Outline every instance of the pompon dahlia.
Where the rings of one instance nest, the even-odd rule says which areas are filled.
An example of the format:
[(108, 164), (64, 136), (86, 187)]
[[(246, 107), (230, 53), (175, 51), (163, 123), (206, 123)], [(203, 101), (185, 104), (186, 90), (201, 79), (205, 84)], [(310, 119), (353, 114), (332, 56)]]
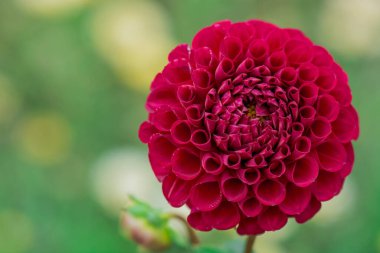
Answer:
[(321, 202), (329, 200), (338, 194), (342, 188), (345, 179), (351, 172), (354, 160), (354, 153), (351, 141), (358, 138), (359, 132), (358, 115), (351, 103), (352, 98), (347, 75), (324, 48), (316, 45), (299, 30), (283, 29), (262, 21), (251, 20), (246, 22), (236, 23), (221, 21), (203, 29), (196, 34), (190, 46), (183, 44), (176, 47), (169, 55), (169, 63), (153, 80), (146, 105), (150, 117), (140, 127), (139, 134), (141, 141), (148, 144), (150, 162), (157, 179), (162, 182), (163, 193), (172, 207), (179, 207), (186, 204), (191, 210), (188, 219), (189, 224), (196, 229), (203, 231), (214, 229), (224, 230), (236, 227), (239, 234), (258, 234), (281, 229), (290, 217), (294, 217), (297, 222), (302, 223), (313, 217), (321, 207)]

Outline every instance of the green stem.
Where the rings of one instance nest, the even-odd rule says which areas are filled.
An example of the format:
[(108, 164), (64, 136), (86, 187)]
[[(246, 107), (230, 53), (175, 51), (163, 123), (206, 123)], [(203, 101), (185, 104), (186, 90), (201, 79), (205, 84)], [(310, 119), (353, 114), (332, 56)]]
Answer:
[(199, 244), (200, 242), (200, 241), (194, 230), (190, 227), (186, 219), (183, 217), (177, 214), (170, 214), (170, 218), (171, 218), (175, 219), (181, 222), (186, 228), (188, 235), (190, 243), (194, 246)]
[(247, 239), (245, 248), (244, 253), (252, 253), (253, 247), (255, 242), (256, 236), (248, 236)]

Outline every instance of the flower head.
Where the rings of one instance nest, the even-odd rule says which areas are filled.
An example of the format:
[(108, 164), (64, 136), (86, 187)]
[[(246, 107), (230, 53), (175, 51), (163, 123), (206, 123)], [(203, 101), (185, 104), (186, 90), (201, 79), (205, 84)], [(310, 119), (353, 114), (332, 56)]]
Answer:
[(179, 45), (168, 55), (169, 63), (153, 81), (146, 105), (150, 117), (140, 127), (139, 135), (141, 140), (148, 145), (150, 162), (157, 179), (162, 182), (163, 192), (171, 206), (178, 207), (186, 204), (191, 210), (187, 221), (196, 229), (206, 231), (213, 229), (225, 230), (236, 227), (239, 234), (257, 234), (282, 228), (290, 217), (294, 217), (299, 224), (305, 222), (314, 216), (321, 207), (321, 202), (329, 200), (339, 193), (346, 177), (352, 171), (354, 156), (351, 140), (359, 138), (358, 116), (351, 104), (351, 95), (347, 75), (324, 48), (316, 45), (299, 30), (279, 28), (271, 24), (256, 20), (234, 23), (227, 21), (218, 22), (196, 33), (191, 45)]

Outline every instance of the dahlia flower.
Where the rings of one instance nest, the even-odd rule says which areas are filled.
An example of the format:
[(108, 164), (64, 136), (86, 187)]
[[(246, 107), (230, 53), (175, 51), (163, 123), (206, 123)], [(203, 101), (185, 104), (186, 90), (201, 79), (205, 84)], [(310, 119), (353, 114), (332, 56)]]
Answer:
[(300, 31), (295, 29), (284, 29), (262, 21), (251, 20), (237, 23), (221, 21), (203, 29), (196, 34), (190, 45), (182, 44), (173, 49), (168, 56), (169, 63), (153, 80), (145, 106), (150, 116), (140, 127), (139, 134), (141, 141), (148, 144), (149, 158), (154, 174), (162, 184), (163, 195), (173, 207), (189, 206), (188, 222), (194, 228), (202, 231), (236, 229), (239, 234), (254, 235), (277, 230), (285, 226), (290, 217), (301, 223), (306, 222), (320, 210), (321, 202), (330, 200), (341, 191), (345, 178), (351, 173), (354, 160), (354, 153), (351, 141), (357, 139), (359, 134), (358, 115), (351, 103), (352, 98), (347, 75), (324, 48), (315, 44)]

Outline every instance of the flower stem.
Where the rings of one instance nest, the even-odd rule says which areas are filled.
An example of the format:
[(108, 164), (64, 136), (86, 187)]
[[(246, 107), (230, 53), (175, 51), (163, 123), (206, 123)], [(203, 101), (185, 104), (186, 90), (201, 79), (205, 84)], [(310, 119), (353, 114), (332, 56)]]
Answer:
[(247, 239), (245, 248), (244, 253), (252, 253), (253, 248), (256, 237), (257, 236), (255, 236), (251, 235), (253, 236), (248, 236)]
[(200, 241), (194, 230), (190, 227), (186, 219), (180, 215), (176, 214), (170, 214), (170, 218), (171, 218), (175, 219), (179, 221), (186, 227), (189, 239), (190, 242), (192, 246), (198, 245), (200, 242)]

